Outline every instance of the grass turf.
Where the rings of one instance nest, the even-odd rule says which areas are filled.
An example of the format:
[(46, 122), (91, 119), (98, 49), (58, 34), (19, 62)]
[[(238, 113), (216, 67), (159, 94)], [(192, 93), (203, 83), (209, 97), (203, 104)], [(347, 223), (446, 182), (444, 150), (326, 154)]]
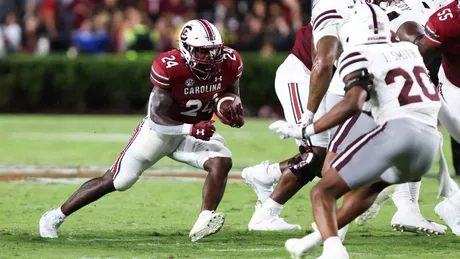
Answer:
[[(0, 254), (0, 258), (289, 258), (284, 249), (285, 240), (292, 237), (300, 237), (312, 229), (309, 225), (312, 221), (311, 208), (308, 194), (310, 187), (305, 188), (286, 205), (282, 215), (288, 222), (299, 223), (304, 227), (302, 231), (286, 233), (262, 233), (248, 232), (246, 226), (253, 212), (255, 196), (249, 186), (239, 183), (229, 183), (219, 210), (226, 213), (226, 222), (224, 227), (219, 233), (195, 243), (189, 241), (188, 234), (198, 215), (201, 202), (202, 182), (142, 181), (126, 192), (110, 194), (69, 217), (61, 227), (59, 239), (51, 240), (41, 239), (38, 234), (38, 221), (41, 215), (52, 206), (58, 206), (80, 185), (76, 184), (43, 184), (31, 182), (20, 182), (0, 183)], [(449, 232), (447, 236), (437, 237), (421, 237), (413, 234), (393, 232), (388, 224), (395, 210), (390, 201), (383, 208), (379, 217), (366, 226), (358, 227), (352, 223), (345, 244), (352, 258), (460, 258), (460, 239)], [(427, 218), (435, 219), (433, 208), (437, 201), (435, 197), (438, 183), (433, 179), (426, 179), (423, 184), (420, 204), (423, 212)], [(306, 258), (316, 258), (322, 252), (319, 248), (315, 253)]]
[[(299, 237), (312, 230), (309, 225), (312, 221), (309, 193), (310, 185), (303, 190), (288, 203), (282, 214), (286, 221), (301, 224), (303, 231), (287, 233), (256, 233), (247, 231), (247, 224), (253, 212), (253, 205), (256, 198), (249, 186), (239, 183), (229, 183), (219, 210), (226, 213), (227, 221), (221, 232), (197, 243), (190, 243), (188, 233), (195, 221), (201, 204), (202, 182), (142, 181), (126, 192), (112, 194), (85, 208), (68, 218), (61, 229), (60, 238), (56, 240), (45, 240), (38, 237), (38, 221), (41, 215), (51, 207), (60, 205), (80, 184), (48, 184), (26, 181), (19, 182), (0, 183), (0, 258), (287, 258), (288, 254), (284, 250), (285, 239)], [(129, 137), (131, 131), (142, 116), (0, 116), (0, 152), (1, 162), (15, 164), (51, 164), (72, 165), (111, 164)], [(407, 233), (397, 233), (392, 231), (389, 224), (395, 209), (389, 201), (382, 210), (380, 216), (370, 224), (362, 227), (352, 225), (346, 240), (346, 246), (352, 258), (460, 258), (459, 239), (450, 232), (445, 237), (421, 237)], [(292, 141), (282, 141), (267, 131), (268, 121), (258, 120), (249, 120), (243, 129), (232, 129), (219, 124), (218, 129), (226, 139), (234, 155), (234, 163), (237, 168), (258, 163), (266, 158), (276, 162), (296, 152)], [(438, 184), (432, 172), (423, 182), (420, 203), (422, 211), (427, 218), (436, 219), (432, 208), (440, 201), (435, 199)], [(170, 160), (162, 160), (161, 165), (178, 165)], [(446, 140), (445, 151), (450, 157), (449, 140)], [(321, 253), (319, 249), (309, 258), (315, 258)]]

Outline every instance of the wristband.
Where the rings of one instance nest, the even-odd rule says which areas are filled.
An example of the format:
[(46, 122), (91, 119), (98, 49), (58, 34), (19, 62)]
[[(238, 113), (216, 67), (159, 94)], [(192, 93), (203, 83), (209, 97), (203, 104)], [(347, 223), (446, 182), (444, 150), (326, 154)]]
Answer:
[(186, 124), (184, 123), (182, 127), (182, 134), (185, 135), (191, 135), (191, 133), (193, 125), (191, 124)]
[(309, 126), (303, 128), (302, 131), (303, 138), (305, 139), (311, 136), (315, 135), (315, 132), (313, 124), (312, 124), (308, 125)]

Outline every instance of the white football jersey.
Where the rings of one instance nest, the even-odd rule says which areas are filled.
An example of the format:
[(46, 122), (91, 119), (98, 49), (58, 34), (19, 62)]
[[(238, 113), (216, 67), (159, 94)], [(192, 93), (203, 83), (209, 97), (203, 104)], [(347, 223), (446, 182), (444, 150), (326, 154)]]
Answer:
[(351, 10), (353, 10), (354, 5), (358, 3), (364, 3), (364, 0), (343, 0), (339, 1), (335, 0), (314, 0), (312, 8), (311, 25), (312, 23), (314, 44), (315, 48), (316, 48), (318, 41), (322, 38), (326, 36), (331, 36), (335, 37), (339, 40), (339, 32), (342, 20), (347, 18)]
[(398, 43), (359, 45), (351, 48), (343, 53), (339, 60), (339, 65), (338, 69), (341, 79), (353, 72), (363, 69), (367, 69), (373, 76), (373, 86), (370, 92), (369, 104), (372, 108), (372, 114), (377, 124), (381, 125), (390, 120), (401, 118), (411, 118), (423, 123), (436, 127), (438, 112), (441, 105), (440, 100), (440, 96), (435, 87), (431, 82), (425, 65), (416, 45), (408, 42), (400, 42)]
[[(387, 14), (390, 20), (390, 30), (397, 32), (400, 26), (407, 22), (416, 22), (424, 26), (428, 19), (437, 9), (433, 0), (400, 0), (398, 1), (392, 1), (391, 3), (385, 2), (381, 2), (380, 6)], [(335, 94), (343, 96), (345, 94), (344, 90), (344, 86), (343, 82), (337, 72), (334, 75), (329, 88), (328, 91)]]
[(400, 0), (398, 1), (386, 2), (382, 2), (381, 6), (385, 11), (389, 17), (392, 31), (396, 32), (403, 23), (407, 22), (416, 22), (424, 26), (428, 20), (431, 15), (437, 10), (433, 1), (434, 0)]
[[(313, 3), (311, 22), (313, 29), (313, 39), (315, 48), (317, 48), (318, 41), (323, 37), (328, 36), (332, 36), (339, 39), (339, 32), (343, 20), (346, 19), (353, 9), (355, 5), (365, 3), (365, 0), (315, 0)], [(344, 96), (344, 86), (337, 73), (335, 73), (329, 87), (329, 91)]]

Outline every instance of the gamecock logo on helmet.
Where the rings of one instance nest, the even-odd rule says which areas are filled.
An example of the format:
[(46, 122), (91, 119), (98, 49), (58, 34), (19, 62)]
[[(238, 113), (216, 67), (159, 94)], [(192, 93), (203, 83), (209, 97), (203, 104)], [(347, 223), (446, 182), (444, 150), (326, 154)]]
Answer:
[(182, 41), (183, 39), (183, 41), (187, 40), (188, 36), (188, 32), (192, 30), (192, 27), (188, 25), (189, 26), (185, 26), (182, 31), (180, 37)]

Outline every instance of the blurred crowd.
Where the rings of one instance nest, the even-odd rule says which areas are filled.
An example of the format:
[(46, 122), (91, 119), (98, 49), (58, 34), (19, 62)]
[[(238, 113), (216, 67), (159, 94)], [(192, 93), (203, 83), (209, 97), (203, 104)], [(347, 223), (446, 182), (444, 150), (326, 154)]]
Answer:
[(177, 34), (184, 22), (194, 18), (204, 18), (214, 23), (222, 34), (225, 44), (233, 47), (240, 51), (259, 51), (266, 55), (281, 51), (287, 51), (292, 47), (296, 32), (306, 21), (311, 0), (0, 0), (0, 56), (15, 53), (28, 53), (42, 55), (50, 53), (82, 53), (89, 54), (138, 52), (143, 51), (167, 51), (177, 46)]

